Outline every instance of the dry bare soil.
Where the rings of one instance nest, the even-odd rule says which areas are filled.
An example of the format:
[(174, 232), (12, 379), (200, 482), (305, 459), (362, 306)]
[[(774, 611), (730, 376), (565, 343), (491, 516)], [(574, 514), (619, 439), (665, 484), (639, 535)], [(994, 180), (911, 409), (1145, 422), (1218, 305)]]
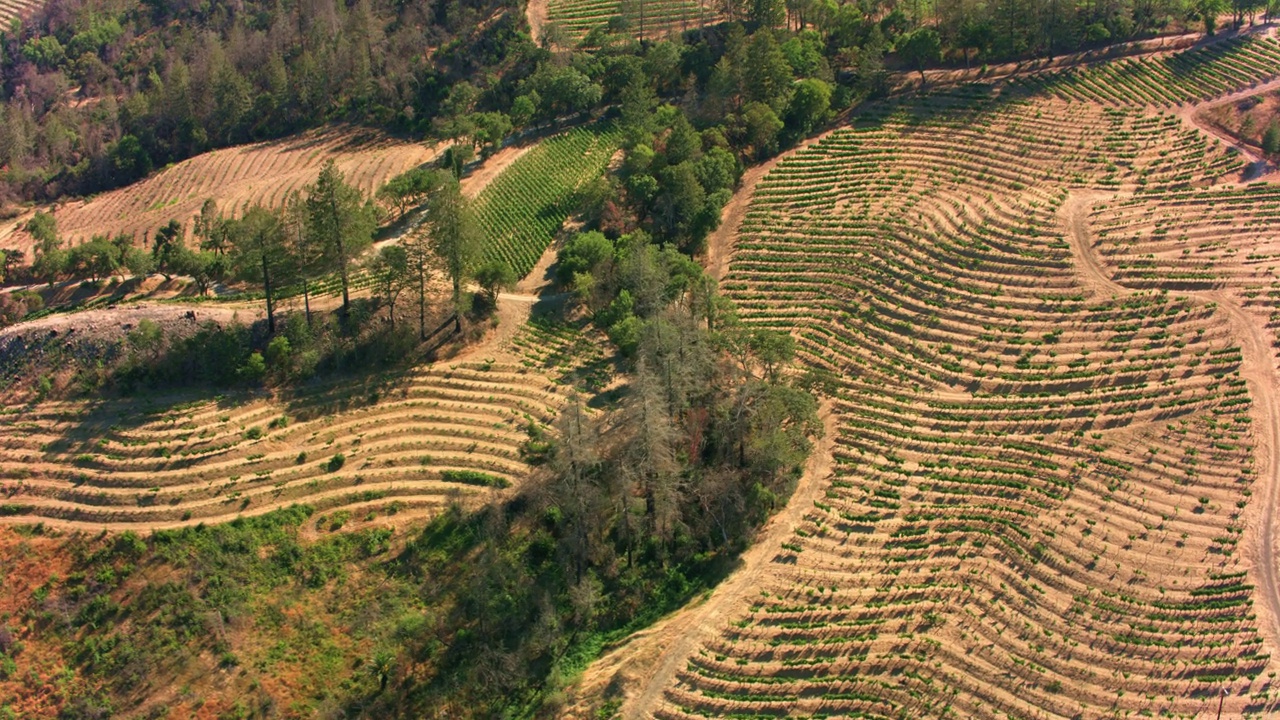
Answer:
[[(233, 147), (202, 154), (162, 170), (140, 182), (84, 200), (71, 201), (53, 209), (61, 236), (74, 245), (98, 234), (134, 234), (140, 242), (161, 225), (175, 219), (189, 227), (205, 201), (213, 198), (223, 211), (237, 216), (243, 208), (256, 203), (272, 207), (280, 205), (290, 192), (314, 181), (323, 163), (332, 158), (349, 180), (370, 195), (394, 175), (430, 161), (437, 154), (434, 148), (352, 128), (332, 127), (281, 140)], [(6, 247), (25, 250), (30, 257), (31, 240), (27, 233), (16, 229), (7, 237), (0, 231)]]
[(833, 405), (832, 471), (788, 510), (788, 532), (766, 534), (734, 581), (588, 669), (564, 715), (587, 718), (607, 706), (627, 718), (769, 717), (992, 718), (1212, 717), (1224, 692), (1224, 717), (1272, 717), (1280, 706), (1274, 683), (1278, 608), (1273, 528), (1280, 454), (1275, 330), (1280, 314), (1279, 186), (1244, 183), (1245, 157), (1186, 121), (1185, 113), (1267, 81), (1280, 71), (1274, 42), (1246, 40), (1187, 55), (1130, 60), (1008, 85), (962, 87), (889, 103), (786, 157), (753, 185), (747, 207), (730, 206), (730, 228), (708, 255), (714, 266), (729, 258), (722, 283), (747, 322), (792, 332), (806, 364), (835, 371), (842, 385)]

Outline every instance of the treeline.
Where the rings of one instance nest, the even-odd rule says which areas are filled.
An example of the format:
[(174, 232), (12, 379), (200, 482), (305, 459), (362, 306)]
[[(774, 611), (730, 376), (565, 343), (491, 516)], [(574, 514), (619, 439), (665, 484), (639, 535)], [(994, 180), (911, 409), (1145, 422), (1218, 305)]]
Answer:
[(421, 134), (429, 131), (459, 81), (483, 84), (485, 76), (531, 72), (537, 50), (519, 30), (522, 22), (514, 8), (498, 0), (442, 0), (430, 3), (401, 3), (378, 0), (344, 3), (333, 0), (301, 0), (283, 3), (252, 0), (238, 4), (146, 1), (122, 4), (103, 0), (52, 0), (26, 22), (0, 33), (0, 162), (10, 199), (50, 199), (65, 193), (87, 193), (132, 182), (154, 169), (212, 148), (285, 135), (335, 119)]
[[(922, 68), (946, 57), (985, 61), (1031, 54), (1050, 54), (1172, 30), (1234, 9), (1240, 20), (1264, 7), (1267, 0), (1058, 0), (940, 1), (727, 0), (721, 8), (729, 23), (696, 29), (670, 42), (637, 43), (621, 18), (587, 37), (579, 51), (554, 53), (531, 42), (519, 8), (496, 0), (445, 0), (424, 4), (363, 0), (351, 4), (320, 0), (280, 3), (252, 0), (238, 4), (141, 2), (123, 6), (103, 0), (52, 0), (28, 22), (0, 33), (0, 201), (52, 199), (68, 193), (89, 193), (131, 182), (162, 166), (212, 148), (284, 135), (334, 119), (440, 139), (465, 139), (482, 149), (495, 147), (514, 131), (618, 103), (629, 72), (624, 56), (656, 80), (660, 98), (703, 107), (706, 94), (724, 98), (733, 79), (712, 71), (723, 58), (740, 72), (757, 72), (744, 62), (741, 26), (772, 35), (793, 76), (833, 83), (837, 108), (880, 88), (886, 53), (896, 53), (904, 67)], [(758, 110), (738, 121), (766, 134), (771, 121)], [(755, 94), (757, 76), (738, 88)]]
[[(314, 283), (335, 280), (342, 296), (342, 313), (347, 315), (351, 306), (350, 290), (358, 272), (370, 278), (376, 298), (390, 307), (390, 322), (395, 325), (395, 304), (406, 290), (412, 290), (419, 298), (419, 332), (426, 337), (427, 279), (439, 269), (451, 280), (454, 308), (465, 311), (464, 282), (477, 278), (491, 299), (499, 289), (514, 282), (513, 272), (501, 260), (480, 265), (482, 236), (477, 230), (468, 200), (461, 193), (456, 177), (449, 170), (418, 168), (396, 178), (379, 195), (401, 201), (405, 195), (425, 204), (424, 223), (400, 242), (369, 254), (380, 212), (373, 200), (347, 181), (331, 160), (322, 168), (315, 182), (291, 194), (280, 209), (252, 206), (237, 217), (224, 215), (213, 201), (207, 201), (194, 223), (193, 238), (188, 242), (183, 225), (175, 220), (156, 230), (146, 247), (138, 247), (131, 235), (95, 236), (89, 241), (66, 249), (58, 235), (55, 217), (40, 211), (25, 226), (36, 242), (30, 268), (9, 268), (8, 280), (30, 280), (52, 283), (62, 280), (102, 280), (115, 275), (140, 277), (155, 273), (192, 278), (201, 296), (218, 282), (237, 281), (258, 287), (265, 301), (268, 332), (276, 331), (276, 306), (283, 293), (301, 293), (310, 323), (310, 292)], [(22, 259), (19, 251), (7, 250), (4, 257)]]

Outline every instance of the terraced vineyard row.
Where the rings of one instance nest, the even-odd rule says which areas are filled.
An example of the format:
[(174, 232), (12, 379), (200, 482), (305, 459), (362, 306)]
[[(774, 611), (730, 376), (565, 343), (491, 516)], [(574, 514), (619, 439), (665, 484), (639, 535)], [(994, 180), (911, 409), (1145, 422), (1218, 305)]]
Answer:
[(612, 359), (603, 352), (607, 339), (591, 327), (586, 318), (569, 323), (542, 317), (534, 316), (519, 330), (509, 343), (511, 350), (520, 355), (522, 365), (548, 375), (558, 384), (567, 386), (578, 392), (588, 395), (602, 390), (613, 379), (614, 369)]
[[(314, 181), (325, 160), (334, 159), (349, 181), (371, 194), (392, 176), (432, 160), (436, 151), (420, 144), (398, 141), (353, 129), (327, 129), (283, 140), (235, 147), (206, 153), (181, 162), (130, 186), (57, 208), (55, 214), (61, 235), (74, 245), (96, 234), (133, 234), (140, 240), (173, 218), (189, 226), (207, 199), (213, 198), (226, 213), (237, 214), (241, 208), (256, 203), (277, 207), (290, 192)], [(19, 232), (11, 242), (24, 245)]]
[(608, 25), (613, 18), (622, 17), (628, 31), (651, 39), (663, 37), (721, 21), (722, 17), (715, 3), (693, 0), (552, 0), (548, 5), (548, 20), (564, 29), (573, 38), (580, 39), (595, 28)]
[(1067, 243), (1063, 204), (1077, 192), (1150, 196), (1166, 185), (1194, 195), (1238, 167), (1233, 157), (1205, 144), (1180, 142), (1181, 126), (1160, 115), (968, 89), (911, 101), (876, 120), (840, 130), (783, 161), (756, 189), (724, 286), (748, 322), (790, 331), (799, 338), (805, 363), (834, 370), (840, 378), (835, 471), (826, 494), (758, 576), (758, 590), (705, 634), (650, 710), (656, 718), (1188, 717), (1214, 709), (1223, 688), (1230, 717), (1275, 712), (1270, 646), (1259, 633), (1254, 583), (1240, 547), (1259, 469), (1254, 466), (1255, 415), (1239, 342), (1221, 308), (1207, 298), (1155, 288), (1114, 293), (1087, 284)]
[(0, 426), (0, 517), (27, 522), (48, 518), (92, 527), (101, 525), (150, 527), (220, 521), (302, 501), (321, 509), (356, 506), (380, 509), (434, 508), (520, 482), (528, 468), (520, 455), (531, 426), (549, 423), (563, 395), (544, 375), (518, 365), (470, 362), (427, 367), (381, 386), (332, 385), (304, 392), (282, 403), (267, 399), (227, 405), (217, 399), (152, 412), (144, 405), (117, 409), (108, 418), (81, 404), (44, 403), (36, 407), (7, 408)]
[(1056, 94), (1061, 98), (1124, 106), (1143, 105), (1166, 107), (1212, 98), (1280, 75), (1280, 44), (1272, 38), (1245, 36), (1168, 55), (1116, 61), (1090, 67), (1038, 74), (1018, 81), (1024, 88)]
[(1244, 299), (1260, 304), (1280, 297), (1280, 290), (1275, 271), (1280, 262), (1280, 240), (1274, 232), (1280, 217), (1280, 186), (1263, 183), (1239, 187), (1169, 190), (1116, 200), (1096, 208), (1093, 218), (1102, 253), (1112, 267), (1116, 278), (1133, 287), (1177, 287), (1187, 290), (1233, 289)]
[(485, 235), (486, 259), (496, 258), (507, 261), (521, 278), (532, 269), (551, 242), (573, 208), (577, 190), (585, 183), (600, 176), (619, 147), (620, 136), (612, 126), (600, 127), (579, 127), (546, 140), (519, 158), (482, 191), (476, 201), (477, 217)]
[(24, 17), (32, 12), (41, 4), (41, 0), (0, 0), (0, 27), (7, 29), (14, 19)]

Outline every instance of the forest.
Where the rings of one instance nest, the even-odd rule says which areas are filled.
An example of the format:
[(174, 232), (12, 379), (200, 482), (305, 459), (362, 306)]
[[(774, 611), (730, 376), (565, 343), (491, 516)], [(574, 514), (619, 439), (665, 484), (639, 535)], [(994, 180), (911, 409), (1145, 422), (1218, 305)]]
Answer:
[[(53, 0), (31, 17), (0, 33), (0, 182), (0, 201), (9, 203), (91, 193), (126, 184), (168, 164), (213, 148), (282, 136), (333, 121), (346, 121), (426, 139), (465, 140), (483, 149), (497, 147), (509, 135), (584, 113), (599, 113), (635, 100), (637, 72), (664, 98), (680, 103), (700, 130), (723, 125), (725, 137), (739, 150), (769, 153), (773, 123), (787, 120), (792, 137), (802, 135), (808, 118), (787, 118), (790, 87), (776, 80), (787, 73), (829, 84), (838, 107), (884, 90), (884, 68), (912, 69), (1047, 55), (1181, 30), (1232, 12), (1238, 23), (1268, 8), (1258, 0), (1158, 0), (1067, 2), (1063, 0), (928, 0), (840, 3), (830, 0), (763, 0), (726, 2), (717, 15), (728, 19), (663, 41), (637, 41), (624, 21), (600, 28), (575, 48), (535, 45), (516, 6), (473, 0), (403, 3), (304, 0), (280, 3), (121, 3), (102, 0)], [(747, 50), (771, 55), (767, 66), (745, 63)], [(761, 46), (757, 30), (772, 38), (777, 50)], [(745, 70), (770, 76), (739, 77)]]

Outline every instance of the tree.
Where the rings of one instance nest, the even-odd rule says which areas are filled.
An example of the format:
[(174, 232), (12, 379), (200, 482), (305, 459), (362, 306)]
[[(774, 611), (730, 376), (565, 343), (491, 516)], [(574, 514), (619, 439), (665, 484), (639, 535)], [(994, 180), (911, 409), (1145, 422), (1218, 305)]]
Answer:
[(1194, 7), (1195, 12), (1202, 19), (1205, 29), (1205, 33), (1211, 36), (1215, 34), (1217, 17), (1227, 9), (1228, 5), (1227, 0), (1196, 0)]
[(747, 48), (747, 63), (743, 72), (746, 89), (746, 100), (767, 104), (775, 113), (783, 111), (789, 99), (793, 78), (792, 69), (786, 59), (771, 30), (763, 29), (753, 35)]
[(194, 250), (182, 246), (172, 260), (174, 272), (191, 277), (195, 284), (200, 295), (205, 296), (212, 284), (224, 277), (227, 265), (225, 258), (210, 251)]
[(626, 482), (637, 490), (645, 500), (645, 512), (653, 536), (665, 541), (673, 537), (679, 517), (678, 510), (680, 492), (678, 471), (679, 467), (675, 452), (676, 430), (671, 417), (661, 382), (642, 357), (637, 363), (627, 400), (624, 404), (622, 427), (630, 428), (631, 436), (623, 441), (621, 472)]
[(830, 115), (832, 89), (829, 84), (819, 79), (810, 78), (797, 82), (787, 113), (787, 123), (791, 129), (791, 133), (797, 138), (806, 136), (815, 128), (827, 121)]
[(311, 244), (318, 248), (325, 267), (337, 269), (342, 287), (342, 309), (344, 316), (350, 310), (349, 284), (349, 264), (371, 245), (373, 233), (376, 228), (376, 211), (371, 201), (367, 200), (359, 189), (347, 183), (333, 160), (329, 160), (323, 167), (315, 183), (305, 188), (307, 216), (306, 233)]
[(419, 202), (436, 189), (437, 175), (433, 170), (420, 166), (394, 177), (378, 190), (377, 197), (396, 209), (398, 217), (403, 217), (411, 206)]
[(917, 29), (907, 34), (898, 42), (897, 49), (898, 55), (920, 73), (922, 87), (926, 81), (924, 72), (926, 65), (940, 61), (942, 55), (941, 40), (936, 30), (927, 27)]
[(274, 334), (276, 329), (275, 316), (275, 296), (283, 281), (290, 263), (290, 255), (285, 228), (279, 215), (259, 205), (255, 205), (238, 220), (230, 221), (226, 229), (230, 247), (229, 257), (231, 272), (239, 279), (250, 282), (261, 283), (264, 292), (269, 332)]
[(475, 157), (474, 147), (470, 144), (460, 143), (451, 146), (443, 153), (441, 161), (442, 166), (450, 170), (455, 180), (461, 180), (467, 166)]
[(774, 28), (780, 25), (786, 17), (786, 7), (781, 0), (750, 0), (748, 21), (757, 27), (766, 30)]
[(27, 222), (25, 228), (35, 241), (37, 253), (44, 252), (57, 248), (60, 244), (58, 236), (56, 219), (52, 214), (41, 211), (37, 211), (33, 217)]
[(426, 319), (427, 277), (431, 273), (436, 257), (428, 233), (418, 232), (405, 238), (401, 243), (406, 252), (406, 260), (409, 271), (417, 280), (420, 340), (426, 340)]
[(763, 159), (773, 155), (778, 151), (778, 137), (783, 128), (784, 124), (778, 117), (771, 107), (763, 103), (754, 102), (744, 106), (743, 119), (747, 143), (752, 149), (757, 159)]
[(477, 268), (474, 274), (475, 280), (483, 289), (490, 302), (495, 305), (500, 292), (514, 287), (517, 281), (515, 272), (506, 261), (495, 258), (484, 263)]
[(1274, 154), (1280, 151), (1280, 124), (1273, 122), (1267, 128), (1261, 138), (1261, 146), (1264, 151), (1269, 154)]
[(499, 149), (507, 136), (511, 134), (513, 127), (511, 120), (508, 116), (500, 112), (474, 113), (470, 118), (473, 129), (472, 136), (474, 141), (480, 147), (482, 157), (486, 157)]
[(402, 291), (411, 283), (414, 276), (409, 261), (409, 255), (406, 248), (400, 245), (384, 245), (369, 263), (369, 268), (374, 278), (375, 286), (380, 296), (388, 305), (390, 325), (394, 330), (395, 322), (395, 304)]
[(960, 25), (957, 45), (964, 50), (966, 69), (970, 66), (970, 49), (981, 55), (986, 54), (994, 40), (994, 29), (988, 20), (969, 17)]
[(25, 254), (22, 250), (14, 249), (0, 249), (0, 273), (2, 273), (2, 279), (7, 280), (12, 274), (14, 269), (22, 265)]
[(67, 270), (73, 277), (97, 280), (108, 277), (119, 268), (122, 260), (119, 248), (111, 242), (107, 236), (94, 236), (91, 240), (75, 247), (68, 253)]
[(475, 223), (468, 199), (463, 195), (455, 178), (449, 173), (440, 178), (440, 189), (433, 197), (428, 206), (426, 220), (431, 250), (441, 263), (452, 285), (452, 301), (455, 311), (455, 330), (461, 331), (462, 291), (464, 282), (473, 270), (480, 251), (481, 236)]
[(228, 242), (227, 221), (218, 210), (217, 204), (214, 199), (210, 198), (203, 203), (200, 214), (194, 220), (193, 235), (199, 239), (199, 249), (211, 251), (219, 255), (226, 253)]
[(577, 580), (582, 579), (590, 549), (589, 539), (600, 522), (602, 498), (598, 482), (601, 457), (599, 429), (587, 413), (579, 398), (573, 397), (556, 419), (557, 440), (547, 465), (548, 477), (546, 502), (559, 510), (561, 521), (566, 527), (564, 538)]
[(35, 277), (45, 281), (52, 285), (65, 271), (68, 261), (67, 252), (61, 248), (61, 241), (57, 234), (56, 220), (52, 214), (37, 212), (25, 227), (35, 240), (34, 255), (32, 270)]
[(157, 229), (153, 237), (152, 250), (153, 263), (155, 271), (164, 275), (166, 281), (172, 280), (173, 275), (181, 273), (179, 268), (183, 261), (182, 254), (186, 249), (184, 243), (184, 230), (181, 224), (174, 220), (170, 220), (167, 224)]
[(795, 340), (790, 334), (764, 329), (757, 329), (752, 331), (747, 341), (748, 346), (755, 357), (762, 367), (766, 376), (770, 382), (776, 382), (778, 372), (781, 366), (789, 362), (794, 358), (795, 350)]

